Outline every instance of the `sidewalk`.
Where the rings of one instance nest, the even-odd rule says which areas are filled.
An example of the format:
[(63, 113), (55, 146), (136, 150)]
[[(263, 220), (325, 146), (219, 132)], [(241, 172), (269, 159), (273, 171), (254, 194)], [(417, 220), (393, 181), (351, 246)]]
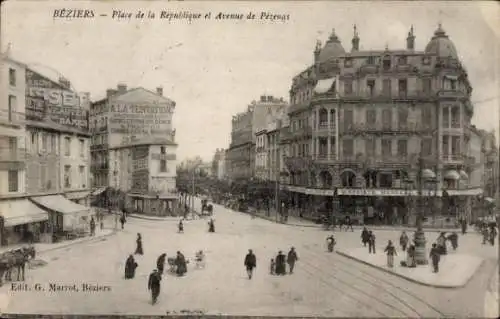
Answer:
[(400, 265), (400, 261), (405, 260), (406, 254), (400, 251), (400, 255), (394, 257), (394, 268), (390, 269), (387, 265), (387, 256), (381, 251), (375, 254), (369, 254), (367, 247), (361, 247), (350, 250), (342, 250), (342, 249), (335, 251), (340, 255), (349, 258), (394, 275), (415, 283), (438, 288), (459, 288), (465, 286), (482, 264), (483, 259), (475, 256), (451, 253), (442, 257), (439, 266), (441, 272), (435, 273), (432, 272), (432, 266), (429, 259), (429, 265), (423, 266), (418, 266), (415, 268), (408, 268)]
[[(407, 231), (411, 232), (416, 230), (416, 227), (393, 225), (353, 225), (353, 229), (358, 230), (362, 230), (364, 226), (371, 230), (376, 230), (399, 231)], [(323, 228), (323, 226), (305, 218), (302, 218), (294, 216), (288, 216), (288, 223), (281, 223), (291, 226), (304, 227)], [(266, 215), (266, 212), (261, 211), (254, 213), (256, 215), (254, 216), (274, 222), (278, 221), (277, 220), (275, 211), (271, 211), (269, 216)], [(454, 231), (458, 232), (462, 231), (458, 228), (431, 228), (425, 227), (422, 229), (426, 232), (449, 232)], [(338, 227), (333, 231), (339, 231)]]
[[(34, 246), (38, 255), (38, 253), (46, 252), (63, 248), (77, 244), (81, 243), (86, 242), (96, 241), (109, 236), (113, 235), (116, 231), (113, 229), (106, 228), (101, 230), (97, 227), (95, 236), (88, 236), (71, 240), (65, 240), (60, 242), (54, 243), (35, 243)], [(12, 245), (0, 248), (0, 254), (9, 251), (27, 246), (27, 244), (15, 244), (17, 245)]]

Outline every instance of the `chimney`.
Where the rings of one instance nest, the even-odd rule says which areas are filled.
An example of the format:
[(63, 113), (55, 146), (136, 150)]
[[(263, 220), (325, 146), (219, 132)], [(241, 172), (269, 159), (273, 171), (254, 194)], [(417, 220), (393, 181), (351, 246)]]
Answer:
[(163, 96), (163, 88), (161, 87), (157, 87), (156, 90), (157, 94), (161, 96)]
[(415, 38), (413, 26), (412, 24), (409, 34), (408, 32), (407, 41), (407, 50), (409, 50), (413, 51), (414, 49), (415, 42)]
[(108, 98), (116, 94), (117, 92), (117, 90), (113, 89), (107, 89), (106, 92), (106, 97), (108, 97)]
[(127, 85), (125, 84), (118, 84), (117, 87), (117, 92), (120, 94), (122, 94), (126, 92), (127, 90)]
[(262, 95), (260, 97), (260, 102), (265, 102), (266, 100), (266, 96)]
[(268, 97), (267, 95), (267, 100), (268, 102), (272, 102), (273, 100), (273, 96), (269, 95)]

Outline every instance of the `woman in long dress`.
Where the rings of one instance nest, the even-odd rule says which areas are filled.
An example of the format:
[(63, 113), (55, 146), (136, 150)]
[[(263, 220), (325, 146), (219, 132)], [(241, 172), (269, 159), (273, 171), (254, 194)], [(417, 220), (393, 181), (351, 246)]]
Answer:
[(138, 265), (135, 261), (133, 256), (131, 254), (127, 259), (125, 265), (125, 279), (130, 279), (134, 278), (135, 275), (135, 271), (138, 266)]
[(144, 253), (143, 254), (142, 238), (140, 233), (138, 233), (137, 236), (136, 245), (136, 249), (135, 254), (143, 255)]

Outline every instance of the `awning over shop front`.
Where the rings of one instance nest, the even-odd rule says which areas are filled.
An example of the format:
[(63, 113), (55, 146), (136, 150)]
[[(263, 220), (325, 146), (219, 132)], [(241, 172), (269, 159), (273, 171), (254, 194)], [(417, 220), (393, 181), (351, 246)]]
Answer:
[(73, 214), (81, 212), (89, 211), (89, 207), (84, 206), (73, 202), (60, 195), (54, 195), (50, 196), (35, 197), (31, 198), (33, 201), (42, 206), (51, 210), (65, 214)]
[(485, 201), (491, 204), (495, 203), (495, 200), (493, 198), (489, 197), (484, 197), (484, 201)]
[(4, 201), (0, 202), (0, 214), (4, 219), (4, 227), (9, 227), (26, 224), (37, 222), (45, 221), (49, 220), (48, 212), (45, 211), (38, 207), (27, 199), (22, 199), (18, 200), (12, 200)]
[(460, 179), (460, 175), (457, 171), (453, 170), (448, 170), (444, 176), (444, 179), (447, 180), (455, 180), (455, 181)]
[(103, 188), (99, 188), (95, 190), (90, 194), (93, 196), (97, 196), (103, 193), (106, 189), (106, 187), (101, 187)]
[(65, 196), (66, 198), (71, 199), (76, 199), (74, 200), (86, 198), (91, 193), (87, 191), (83, 191), (85, 192), (78, 192), (66, 193)]
[(314, 92), (320, 94), (321, 94), (325, 93), (332, 89), (332, 87), (335, 82), (335, 78), (330, 78), (326, 79), (323, 79), (318, 81), (314, 89)]

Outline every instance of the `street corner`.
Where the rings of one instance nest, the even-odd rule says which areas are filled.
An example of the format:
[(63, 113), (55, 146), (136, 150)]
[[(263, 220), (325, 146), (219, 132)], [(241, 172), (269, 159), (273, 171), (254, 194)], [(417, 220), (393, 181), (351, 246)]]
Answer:
[(442, 256), (439, 266), (441, 272), (433, 273), (431, 265), (423, 266), (419, 266), (415, 268), (402, 267), (401, 262), (405, 260), (406, 254), (402, 253), (394, 257), (394, 268), (387, 267), (387, 256), (381, 251), (375, 254), (369, 254), (367, 248), (356, 248), (354, 249), (342, 249), (336, 250), (337, 254), (394, 275), (415, 283), (436, 288), (460, 288), (464, 287), (478, 270), (484, 261), (482, 258), (476, 256), (461, 254), (450, 254)]

